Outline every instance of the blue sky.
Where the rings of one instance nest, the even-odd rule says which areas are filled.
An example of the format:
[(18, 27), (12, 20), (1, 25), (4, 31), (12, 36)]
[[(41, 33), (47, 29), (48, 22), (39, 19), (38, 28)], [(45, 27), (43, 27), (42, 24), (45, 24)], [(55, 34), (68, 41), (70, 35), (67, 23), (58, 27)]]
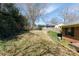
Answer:
[[(73, 6), (77, 5), (76, 6), (78, 5), (79, 7), (79, 4), (69, 3), (49, 3), (47, 8), (46, 9), (45, 13), (44, 11), (44, 16), (41, 16), (43, 17), (38, 19), (40, 20), (35, 22), (38, 24), (45, 24), (49, 22), (52, 18), (57, 18), (59, 20), (56, 20), (60, 23), (63, 22), (63, 18), (59, 15), (62, 14), (60, 12), (66, 7)], [(18, 5), (20, 8), (22, 14), (25, 15), (26, 15), (26, 8), (25, 4), (18, 4)]]

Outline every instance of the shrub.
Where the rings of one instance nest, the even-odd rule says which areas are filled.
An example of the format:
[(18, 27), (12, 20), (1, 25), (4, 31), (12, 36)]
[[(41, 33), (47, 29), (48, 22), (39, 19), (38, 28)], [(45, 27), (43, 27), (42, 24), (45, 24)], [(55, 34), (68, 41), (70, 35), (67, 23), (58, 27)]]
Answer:
[[(27, 21), (26, 18), (20, 14), (18, 8), (16, 8), (16, 6), (14, 6), (14, 4), (4, 4), (4, 6), (2, 6), (4, 8), (3, 10), (0, 10), (0, 38), (6, 38), (17, 34), (17, 33), (19, 33), (24, 30), (24, 26), (25, 26), (25, 20), (26, 20), (26, 24), (27, 24)], [(5, 10), (5, 11), (4, 11)], [(7, 10), (7, 11), (6, 10)], [(27, 26), (27, 25), (26, 26)]]

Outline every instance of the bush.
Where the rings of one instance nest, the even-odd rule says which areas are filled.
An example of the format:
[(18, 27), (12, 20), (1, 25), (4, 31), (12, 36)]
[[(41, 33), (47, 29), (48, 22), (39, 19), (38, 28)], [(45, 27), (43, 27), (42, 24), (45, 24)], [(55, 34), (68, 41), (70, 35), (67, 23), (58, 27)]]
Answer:
[[(26, 20), (26, 24), (27, 24), (27, 21), (26, 18), (20, 14), (19, 14), (19, 10), (16, 7), (15, 8), (13, 4), (8, 4), (8, 5), (6, 4), (7, 6), (5, 7), (8, 10), (8, 12), (4, 12), (3, 10), (2, 11), (0, 10), (0, 38), (5, 38), (16, 35), (17, 33), (19, 33), (24, 30), (24, 26), (25, 26), (25, 20)], [(9, 6), (9, 5), (12, 5), (12, 6)], [(13, 8), (11, 9), (11, 8)], [(4, 7), (4, 6), (3, 6)], [(27, 26), (27, 25), (26, 25)]]

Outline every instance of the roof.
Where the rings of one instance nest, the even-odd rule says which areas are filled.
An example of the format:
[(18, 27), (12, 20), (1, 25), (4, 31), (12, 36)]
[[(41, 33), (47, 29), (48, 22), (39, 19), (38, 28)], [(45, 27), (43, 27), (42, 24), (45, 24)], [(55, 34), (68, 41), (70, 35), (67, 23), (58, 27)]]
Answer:
[(63, 26), (78, 26), (79, 24), (79, 20), (75, 20), (70, 22), (65, 22)]

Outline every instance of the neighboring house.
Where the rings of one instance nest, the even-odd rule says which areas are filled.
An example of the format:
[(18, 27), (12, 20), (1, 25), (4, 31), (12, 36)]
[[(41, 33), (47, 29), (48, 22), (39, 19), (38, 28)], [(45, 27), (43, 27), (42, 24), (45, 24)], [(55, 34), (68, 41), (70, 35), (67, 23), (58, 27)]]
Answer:
[(62, 33), (65, 37), (66, 36), (70, 38), (77, 39), (79, 40), (79, 20), (73, 20), (75, 21), (65, 23), (62, 27), (61, 25), (62, 29)]
[(55, 28), (53, 30), (55, 29), (55, 32), (60, 33), (61, 33), (62, 29), (61, 30), (61, 26), (65, 25), (63, 23), (55, 25)]
[(39, 28), (47, 30), (51, 29), (56, 25), (38, 25), (38, 29)]
[(42, 27), (47, 28), (51, 28), (55, 26), (56, 25), (38, 25), (38, 27), (41, 27), (44, 28)]

